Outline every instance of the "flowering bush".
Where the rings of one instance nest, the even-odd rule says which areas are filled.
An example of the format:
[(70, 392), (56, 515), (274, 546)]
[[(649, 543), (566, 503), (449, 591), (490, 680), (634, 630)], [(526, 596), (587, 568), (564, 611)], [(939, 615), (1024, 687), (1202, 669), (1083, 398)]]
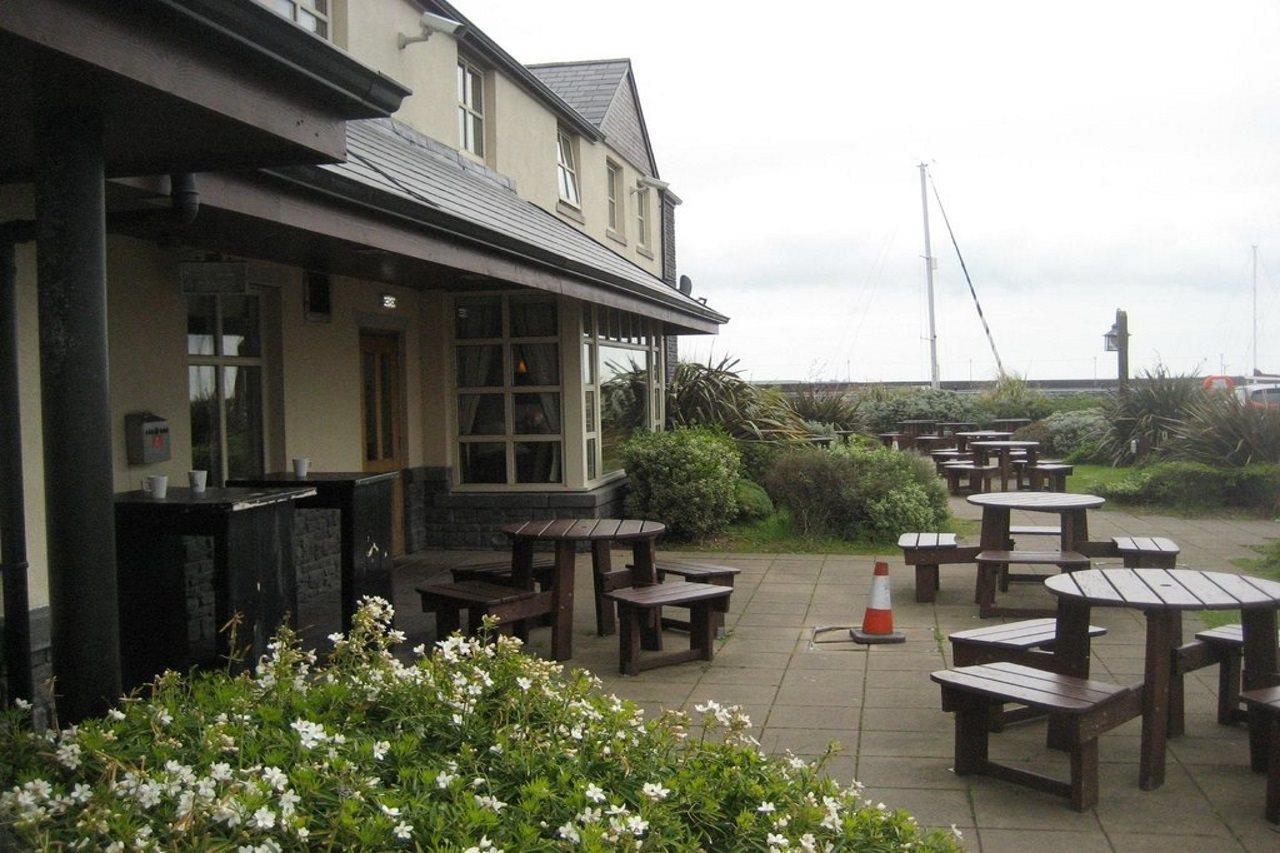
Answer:
[(706, 704), (700, 729), (678, 712), (648, 722), (630, 703), (597, 694), (592, 676), (522, 654), (514, 638), (497, 637), (494, 644), (453, 636), (406, 665), (390, 651), (403, 638), (390, 628), (391, 608), (382, 600), (368, 598), (322, 668), (285, 628), (251, 675), (201, 674), (189, 680), (169, 671), (155, 681), (146, 697), (127, 698), (106, 716), (58, 732), (32, 733), (21, 710), (6, 710), (0, 723), (0, 821), (25, 845), (36, 848), (277, 851), (287, 849), (406, 849), (466, 851), (693, 849), (725, 850), (955, 849), (949, 836), (922, 833), (908, 815), (864, 802), (857, 791), (820, 778), (818, 765), (765, 757), (747, 734), (748, 721), (735, 709)]

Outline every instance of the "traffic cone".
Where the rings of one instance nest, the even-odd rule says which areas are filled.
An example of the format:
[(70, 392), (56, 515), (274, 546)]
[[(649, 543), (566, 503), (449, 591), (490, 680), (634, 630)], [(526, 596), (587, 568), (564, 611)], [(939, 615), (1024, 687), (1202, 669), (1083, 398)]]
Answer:
[(850, 634), (855, 641), (868, 644), (905, 643), (906, 635), (894, 631), (888, 563), (876, 561), (873, 575), (871, 593), (861, 629), (855, 628), (850, 629)]

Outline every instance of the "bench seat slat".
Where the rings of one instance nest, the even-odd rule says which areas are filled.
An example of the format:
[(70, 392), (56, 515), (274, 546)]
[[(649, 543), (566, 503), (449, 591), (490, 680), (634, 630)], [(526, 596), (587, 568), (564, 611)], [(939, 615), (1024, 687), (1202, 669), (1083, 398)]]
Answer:
[(629, 587), (605, 593), (607, 598), (641, 607), (677, 606), (681, 603), (720, 598), (728, 598), (732, 592), (732, 588), (723, 586), (678, 581), (641, 587)]
[(1067, 565), (1087, 567), (1090, 562), (1087, 556), (1071, 551), (1060, 551), (984, 550), (976, 556), (977, 563), (1006, 563), (1024, 565)]
[(969, 672), (980, 667), (965, 667), (959, 669), (934, 673), (932, 678), (940, 684), (963, 689), (989, 697), (1002, 698), (1045, 710), (1069, 713), (1082, 713), (1091, 709), (1096, 703), (1085, 699), (1061, 696), (1041, 689), (1033, 685), (1010, 683), (991, 678), (985, 674)]
[[(1056, 636), (1056, 619), (1051, 618), (1025, 620), (1001, 625), (971, 629), (953, 633), (948, 637), (951, 641), (978, 643), (995, 647), (1021, 650), (1037, 648), (1054, 643)], [(1089, 636), (1094, 637), (1106, 634), (1106, 629), (1098, 626), (1089, 626)]]

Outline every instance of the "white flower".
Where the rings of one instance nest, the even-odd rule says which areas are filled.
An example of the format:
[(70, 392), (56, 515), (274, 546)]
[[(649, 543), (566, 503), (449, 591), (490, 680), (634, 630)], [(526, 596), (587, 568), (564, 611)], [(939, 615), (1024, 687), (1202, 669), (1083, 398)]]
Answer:
[(529, 690), (532, 685), (532, 680), (524, 677), (517, 677), (516, 682), (523, 692)]
[(252, 817), (252, 826), (259, 829), (269, 830), (275, 826), (276, 818), (274, 811), (264, 806), (255, 811)]
[(340, 632), (335, 632), (327, 635), (327, 638), (333, 645), (338, 646), (344, 639), (344, 635)]
[(557, 833), (558, 837), (577, 844), (580, 840), (580, 834), (571, 822), (567, 822), (558, 828)]
[(80, 765), (82, 749), (79, 744), (73, 743), (67, 743), (59, 747), (56, 751), (55, 756), (59, 763), (69, 769), (74, 770)]
[(627, 819), (626, 826), (633, 836), (637, 837), (642, 836), (647, 829), (649, 825), (648, 821), (643, 819), (637, 815), (633, 815)]
[(490, 851), (490, 853), (504, 853), (500, 848), (496, 848), (494, 844), (486, 836), (482, 836), (482, 838), (477, 845), (467, 848), (463, 853), (482, 853), (482, 851)]
[(488, 795), (475, 795), (476, 804), (482, 807), (491, 809), (495, 812), (500, 812), (507, 807), (507, 803)]
[(289, 817), (295, 813), (297, 804), (301, 802), (301, 796), (291, 789), (286, 789), (281, 793), (280, 798), (281, 814), (285, 817)]
[(230, 765), (224, 762), (219, 762), (211, 765), (210, 772), (211, 778), (217, 781), (229, 781), (232, 777), (231, 769)]
[(783, 835), (772, 833), (767, 834), (766, 842), (772, 847), (779, 848), (786, 848), (790, 846), (788, 839)]
[(816, 853), (816, 837), (811, 833), (804, 833), (799, 840), (801, 850), (805, 853)]
[(651, 799), (658, 801), (665, 799), (671, 791), (659, 783), (645, 783), (642, 789), (644, 794)]
[(764, 801), (757, 807), (756, 811), (763, 814), (769, 814), (777, 811), (775, 806), (772, 802)]
[(606, 795), (602, 789), (593, 783), (590, 783), (585, 792), (586, 797), (593, 802), (600, 803), (606, 801)]
[(950, 828), (951, 831), (956, 838), (959, 839), (963, 837), (962, 833), (955, 824), (952, 824)]
[(160, 708), (156, 714), (156, 721), (163, 725), (169, 725), (174, 720), (171, 714), (166, 708)]
[(328, 740), (323, 725), (301, 719), (297, 719), (291, 724), (291, 728), (298, 732), (301, 746), (305, 749), (311, 749)]
[(453, 781), (457, 778), (456, 774), (450, 774), (444, 771), (441, 771), (436, 778), (436, 784), (439, 789), (443, 789), (448, 788)]
[(288, 786), (288, 776), (279, 768), (272, 766), (268, 766), (262, 770), (262, 779), (269, 785), (279, 791), (283, 791)]
[(375, 760), (382, 760), (386, 755), (390, 748), (390, 743), (385, 741), (378, 741), (373, 745), (372, 752)]
[(118, 709), (112, 707), (107, 713), (110, 718), (117, 721), (122, 721), (126, 718), (126, 714)]
[(400, 809), (397, 807), (392, 807), (379, 803), (379, 807), (383, 813), (390, 817), (398, 817), (400, 814)]
[(394, 827), (393, 832), (398, 839), (403, 840), (408, 840), (412, 837), (413, 827), (409, 824), (405, 822), (401, 822)]

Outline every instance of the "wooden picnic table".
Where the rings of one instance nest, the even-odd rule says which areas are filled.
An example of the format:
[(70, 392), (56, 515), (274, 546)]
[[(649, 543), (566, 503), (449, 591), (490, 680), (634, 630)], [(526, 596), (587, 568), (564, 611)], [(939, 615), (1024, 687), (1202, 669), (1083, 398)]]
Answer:
[(923, 453), (929, 453), (937, 449), (941, 449), (947, 447), (954, 447), (955, 443), (954, 437), (935, 434), (923, 434), (915, 437), (915, 445), (918, 450)]
[[(1004, 439), (1002, 440), (969, 440), (969, 446), (975, 453), (976, 461), (985, 463), (993, 453), (997, 456), (1000, 465), (1001, 491), (1008, 491), (1012, 470), (1013, 452), (1020, 450), (1025, 452), (1028, 466), (1035, 465), (1038, 453), (1039, 441), (1019, 441)], [(1015, 488), (1021, 488), (1020, 478), (1014, 477)]]
[(983, 509), (980, 544), (983, 550), (1004, 550), (1010, 538), (1010, 514), (1012, 510), (1059, 514), (1061, 522), (1061, 550), (1089, 554), (1088, 535), (1087, 510), (1103, 506), (1105, 498), (1089, 494), (1015, 491), (970, 495), (966, 501)]
[(963, 451), (968, 449), (968, 445), (971, 441), (978, 440), (1000, 440), (1011, 439), (1012, 433), (1007, 431), (989, 430), (970, 430), (956, 433), (955, 434), (958, 449)]
[(1032, 422), (1030, 418), (1002, 418), (991, 421), (991, 428), (996, 429), (1015, 431), (1024, 426), (1028, 425)]
[(959, 432), (977, 430), (979, 425), (975, 422), (941, 422), (937, 424), (938, 431), (944, 435), (953, 435)]
[[(1146, 652), (1142, 696), (1142, 738), (1139, 782), (1142, 789), (1151, 790), (1164, 784), (1170, 709), (1175, 682), (1172, 672), (1173, 651), (1181, 644), (1181, 613), (1190, 610), (1241, 610), (1244, 642), (1243, 689), (1270, 687), (1279, 684), (1276, 611), (1280, 606), (1280, 583), (1235, 574), (1184, 569), (1116, 569), (1085, 570), (1049, 577), (1044, 584), (1058, 599), (1057, 627), (1054, 653), (1064, 674), (1079, 675), (1082, 661), (1088, 662), (1090, 612), (1092, 607), (1121, 607), (1141, 610), (1146, 618)], [(1251, 728), (1250, 736), (1255, 746), (1264, 733)]]
[[(604, 635), (616, 632), (616, 621), (613, 605), (604, 596), (603, 577), (611, 571), (610, 545), (615, 542), (630, 542), (633, 552), (632, 578), (635, 586), (656, 584), (655, 553), (656, 539), (667, 531), (665, 525), (657, 521), (618, 519), (563, 519), (522, 522), (505, 525), (502, 530), (512, 541), (513, 584), (532, 590), (534, 546), (540, 542), (552, 542), (556, 551), (552, 585), (552, 655), (558, 661), (572, 657), (572, 635), (575, 564), (578, 542), (589, 542), (592, 551), (598, 633)], [(644, 639), (647, 648), (656, 645), (655, 626), (651, 626)]]

